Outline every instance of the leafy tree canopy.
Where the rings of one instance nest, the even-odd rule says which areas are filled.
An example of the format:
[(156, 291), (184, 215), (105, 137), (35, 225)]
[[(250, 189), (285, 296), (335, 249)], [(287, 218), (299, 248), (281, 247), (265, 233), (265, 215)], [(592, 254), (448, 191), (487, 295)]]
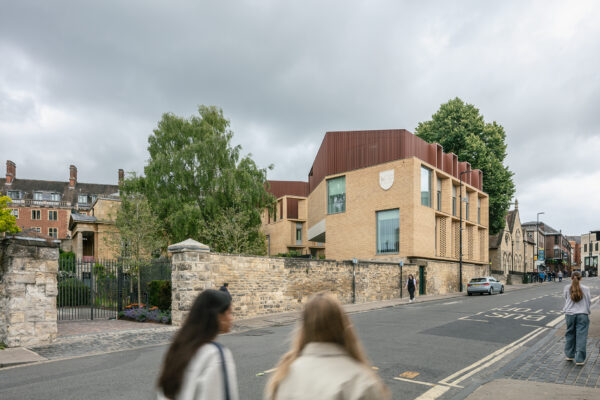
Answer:
[[(250, 156), (240, 157), (241, 146), (231, 146), (233, 133), (229, 128), (230, 124), (223, 114), (222, 110), (215, 107), (199, 106), (199, 114), (186, 119), (169, 113), (164, 115), (148, 141), (150, 158), (145, 169), (145, 177), (126, 180), (122, 187), (124, 191), (138, 191), (145, 194), (152, 209), (156, 214), (170, 242), (175, 243), (191, 237), (209, 245), (214, 251), (227, 252), (231, 251), (264, 254), (264, 239), (259, 232), (261, 222), (260, 215), (264, 207), (274, 204), (274, 198), (265, 189), (266, 169), (259, 169)], [(243, 234), (236, 229), (224, 225), (217, 233), (212, 230), (218, 226), (220, 221), (237, 221), (244, 230)], [(246, 239), (247, 244), (230, 247), (226, 243), (239, 241), (240, 236)]]
[(16, 217), (11, 214), (11, 209), (8, 208), (8, 205), (11, 201), (10, 197), (6, 196), (0, 196), (0, 233), (16, 233), (21, 230), (16, 223)]
[(506, 135), (503, 127), (495, 122), (486, 123), (483, 117), (475, 106), (465, 103), (457, 97), (441, 105), (430, 121), (420, 122), (416, 129), (416, 135), (430, 143), (436, 142), (442, 145), (445, 152), (452, 152), (457, 154), (459, 160), (469, 162), (473, 169), (480, 169), (483, 173), (483, 191), (489, 194), (490, 234), (495, 234), (503, 228), (505, 223), (505, 216), (515, 192), (515, 186), (512, 178), (513, 174), (504, 163), (506, 155)]

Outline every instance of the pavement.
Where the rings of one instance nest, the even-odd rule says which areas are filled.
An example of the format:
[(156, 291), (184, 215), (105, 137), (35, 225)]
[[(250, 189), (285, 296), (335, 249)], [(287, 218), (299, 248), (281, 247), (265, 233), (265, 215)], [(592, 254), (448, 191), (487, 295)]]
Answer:
[[(588, 341), (588, 359), (585, 366), (579, 367), (564, 360), (563, 350), (564, 344), (564, 326), (560, 327), (505, 366), (500, 371), (493, 379), (475, 389), (466, 399), (478, 399), (484, 396), (489, 399), (514, 399), (528, 397), (528, 400), (564, 398), (577, 399), (600, 399), (600, 308), (595, 306), (595, 311), (590, 316), (590, 327)], [(138, 348), (168, 344), (178, 328), (166, 325), (115, 320), (75, 321), (58, 322), (58, 338), (50, 345), (27, 348), (13, 348), (0, 350), (0, 368), (13, 368), (28, 364), (95, 355)], [(271, 327), (293, 324), (300, 319), (300, 312), (288, 312), (261, 316), (237, 321), (231, 333), (258, 331)], [(385, 308), (409, 305), (408, 298), (344, 305), (345, 312), (352, 314)], [(465, 294), (451, 293), (453, 294), (417, 296), (417, 303), (436, 301), (465, 296)], [(509, 292), (554, 283), (536, 283), (507, 285), (504, 291)]]

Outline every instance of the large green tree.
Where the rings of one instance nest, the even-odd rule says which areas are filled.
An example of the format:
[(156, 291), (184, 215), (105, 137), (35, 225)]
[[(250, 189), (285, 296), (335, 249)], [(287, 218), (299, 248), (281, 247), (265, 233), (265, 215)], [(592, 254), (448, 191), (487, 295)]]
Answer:
[[(248, 252), (254, 254), (265, 254), (265, 241), (259, 230), (261, 223), (260, 215), (264, 208), (273, 204), (274, 198), (265, 189), (267, 169), (258, 168), (250, 155), (240, 157), (241, 146), (231, 146), (233, 134), (229, 127), (230, 123), (224, 116), (222, 110), (215, 107), (199, 106), (199, 114), (186, 119), (169, 113), (164, 114), (153, 134), (148, 138), (150, 158), (145, 169), (145, 177), (139, 178), (124, 185), (124, 190), (138, 190), (145, 194), (151, 207), (157, 215), (170, 242), (173, 243), (192, 238), (207, 244), (216, 252)], [(235, 230), (225, 226), (218, 232), (213, 231), (219, 226), (219, 221), (237, 221), (240, 225)], [(247, 243), (232, 246), (226, 243), (238, 242), (242, 237)]]
[(0, 234), (9, 233), (15, 233), (21, 230), (16, 223), (16, 217), (11, 214), (11, 211), (8, 207), (8, 205), (11, 201), (10, 197), (6, 196), (0, 196)]
[(469, 162), (473, 169), (480, 169), (483, 173), (483, 190), (489, 194), (490, 235), (500, 231), (504, 226), (506, 213), (515, 192), (515, 186), (512, 178), (513, 174), (508, 167), (504, 165), (506, 154), (506, 135), (503, 127), (495, 122), (486, 123), (483, 117), (475, 106), (464, 103), (460, 98), (455, 98), (441, 105), (430, 121), (420, 122), (416, 129), (416, 135), (431, 143), (436, 142), (442, 145), (445, 152), (452, 152), (457, 154), (459, 160)]

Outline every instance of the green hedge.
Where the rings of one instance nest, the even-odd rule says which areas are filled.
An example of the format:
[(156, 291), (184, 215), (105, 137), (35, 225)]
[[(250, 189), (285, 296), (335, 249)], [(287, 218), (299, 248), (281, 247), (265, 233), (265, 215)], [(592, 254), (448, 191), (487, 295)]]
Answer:
[(76, 267), (76, 258), (74, 252), (64, 252), (60, 249), (59, 262), (59, 271), (75, 273)]
[(76, 278), (67, 278), (58, 282), (58, 290), (57, 305), (58, 307), (67, 306), (79, 306), (90, 305), (90, 288), (80, 280)]
[(154, 280), (148, 283), (148, 301), (149, 305), (158, 307), (161, 310), (165, 311), (171, 309), (171, 281), (167, 280)]

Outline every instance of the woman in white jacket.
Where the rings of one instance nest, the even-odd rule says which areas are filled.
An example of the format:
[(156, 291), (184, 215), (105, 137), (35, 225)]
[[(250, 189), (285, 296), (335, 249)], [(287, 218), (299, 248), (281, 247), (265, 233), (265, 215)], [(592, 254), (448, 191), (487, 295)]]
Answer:
[(233, 321), (231, 309), (231, 298), (224, 292), (208, 289), (202, 292), (196, 299), (183, 325), (177, 333), (165, 357), (161, 374), (158, 383), (158, 399), (195, 400), (239, 400), (236, 374), (234, 361), (230, 351), (226, 348), (214, 341), (219, 333), (226, 333), (230, 331)]
[(291, 350), (281, 358), (273, 375), (267, 386), (266, 395), (267, 400), (315, 400), (368, 400), (389, 399), (389, 392), (383, 383), (370, 368), (349, 318), (345, 314), (339, 302), (331, 295), (324, 293), (317, 293), (304, 307), (302, 324), (297, 332)]

